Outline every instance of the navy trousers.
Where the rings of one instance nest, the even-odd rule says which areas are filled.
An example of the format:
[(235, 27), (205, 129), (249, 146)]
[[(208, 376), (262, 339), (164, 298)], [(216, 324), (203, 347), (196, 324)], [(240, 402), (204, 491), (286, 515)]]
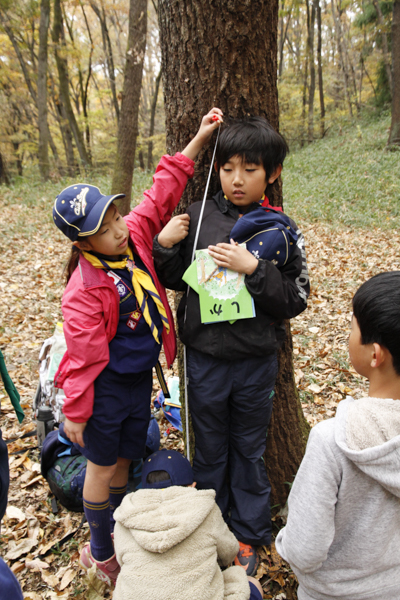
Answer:
[(239, 541), (253, 545), (268, 545), (271, 540), (270, 493), (271, 489), (262, 457), (265, 451), (267, 430), (272, 412), (275, 381), (278, 369), (276, 354), (232, 361), (219, 359), (192, 349), (187, 349), (187, 365), (189, 404), (195, 436), (195, 452), (193, 464), (194, 478), (199, 489), (215, 489), (217, 503), (226, 521)]

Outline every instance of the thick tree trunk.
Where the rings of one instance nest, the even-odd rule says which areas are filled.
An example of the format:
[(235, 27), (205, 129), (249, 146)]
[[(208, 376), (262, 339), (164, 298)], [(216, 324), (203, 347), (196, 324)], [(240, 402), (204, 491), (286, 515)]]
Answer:
[(59, 79), (59, 89), (62, 102), (70, 128), (73, 134), (75, 143), (80, 157), (81, 162), (84, 168), (91, 166), (91, 160), (84, 143), (83, 137), (75, 117), (71, 103), (69, 89), (69, 82), (67, 60), (65, 56), (65, 52), (63, 34), (63, 23), (61, 7), (61, 0), (55, 0), (54, 5), (54, 18), (52, 36), (55, 48), (55, 55)]
[(111, 193), (125, 193), (125, 198), (117, 202), (122, 215), (129, 213), (132, 193), (132, 184), (138, 128), (138, 119), (144, 57), (146, 46), (147, 20), (147, 0), (130, 0), (128, 45), (127, 49), (123, 91), (119, 124), (117, 153)]
[[(183, 149), (197, 131), (200, 119), (212, 106), (219, 106), (227, 117), (241, 117), (248, 114), (264, 116), (278, 129), (277, 66), (277, 44), (278, 0), (263, 1), (245, 0), (222, 0), (217, 4), (212, 0), (159, 0), (159, 18), (166, 117), (167, 149), (170, 154)], [(280, 355), (280, 368), (277, 383), (273, 421), (269, 432), (265, 459), (273, 490), (273, 502), (284, 505), (289, 488), (284, 482), (293, 480), (303, 453), (307, 427), (302, 413), (293, 378), (290, 332), (288, 340)], [(187, 186), (180, 208), (202, 198), (212, 156), (215, 137), (206, 149), (201, 152), (197, 160), (195, 177)], [(278, 181), (270, 198), (274, 205), (282, 204), (281, 185)], [(217, 189), (217, 180), (214, 176), (210, 193)]]
[(400, 0), (395, 0), (393, 6), (392, 35), (392, 110), (391, 125), (388, 143), (390, 145), (400, 145)]
[(41, 0), (40, 15), (39, 40), (38, 67), (37, 90), (38, 121), (39, 137), (39, 146), (38, 151), (40, 172), (43, 180), (49, 179), (49, 154), (48, 150), (49, 136), (49, 131), (47, 121), (47, 70), (48, 48), (48, 31), (50, 19), (50, 0)]

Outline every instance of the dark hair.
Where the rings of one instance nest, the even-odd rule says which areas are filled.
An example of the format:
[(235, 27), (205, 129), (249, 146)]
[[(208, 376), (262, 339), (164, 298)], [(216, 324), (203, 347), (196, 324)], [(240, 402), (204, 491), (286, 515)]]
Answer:
[(270, 177), (279, 165), (282, 165), (286, 155), (289, 151), (288, 145), (284, 139), (270, 124), (264, 117), (256, 116), (240, 119), (233, 119), (228, 121), (221, 133), (216, 153), (216, 163), (218, 170), (234, 156), (238, 156), (248, 163), (262, 164), (266, 172), (266, 180)]
[(362, 344), (376, 343), (386, 348), (392, 356), (394, 371), (400, 376), (400, 271), (392, 271), (378, 274), (367, 281), (358, 289), (353, 299), (353, 313), (360, 328)]
[(65, 283), (68, 283), (75, 269), (77, 268), (81, 254), (81, 250), (72, 244), (70, 256), (66, 265), (64, 269), (63, 273), (65, 277)]
[(157, 471), (153, 471), (148, 474), (146, 479), (147, 483), (152, 484), (156, 483), (170, 480), (170, 475), (164, 470), (155, 470)]

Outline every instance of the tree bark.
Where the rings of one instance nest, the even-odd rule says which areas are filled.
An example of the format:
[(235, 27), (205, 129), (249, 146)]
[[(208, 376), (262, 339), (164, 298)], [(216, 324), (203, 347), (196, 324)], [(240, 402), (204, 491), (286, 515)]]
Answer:
[(118, 143), (114, 174), (112, 182), (112, 193), (124, 193), (126, 197), (116, 202), (122, 215), (129, 213), (132, 193), (132, 184), (138, 128), (138, 119), (144, 57), (146, 46), (147, 20), (147, 0), (130, 0), (128, 44), (127, 48), (121, 109), (118, 132)]
[(400, 145), (400, 0), (395, 0), (393, 6), (392, 35), (392, 109), (391, 124), (388, 143), (389, 146)]
[(151, 138), (154, 134), (155, 124), (155, 115), (156, 111), (158, 94), (162, 75), (162, 69), (161, 67), (156, 79), (154, 94), (152, 99), (150, 119), (149, 136), (148, 148), (147, 163), (147, 169), (150, 170), (154, 168), (153, 157), (153, 142)]
[(39, 40), (38, 68), (37, 89), (38, 122), (39, 136), (39, 146), (38, 151), (40, 172), (43, 180), (49, 179), (49, 154), (48, 150), (49, 136), (49, 132), (47, 118), (47, 71), (48, 49), (48, 31), (50, 19), (50, 0), (41, 0), (40, 13)]
[(65, 51), (65, 46), (63, 32), (63, 21), (61, 7), (61, 0), (55, 0), (54, 5), (54, 18), (52, 36), (55, 48), (54, 48), (59, 80), (59, 89), (63, 107), (65, 111), (74, 139), (80, 158), (82, 164), (84, 168), (91, 166), (91, 160), (84, 143), (83, 137), (75, 117), (71, 103), (69, 89), (68, 66)]
[[(278, 0), (263, 1), (245, 0), (222, 0), (217, 4), (212, 0), (159, 0), (159, 19), (166, 118), (167, 150), (172, 153), (183, 149), (197, 131), (200, 119), (213, 106), (221, 107), (226, 117), (242, 117), (249, 114), (265, 116), (277, 130), (279, 125), (277, 86), (277, 46)], [(273, 503), (284, 504), (289, 490), (285, 482), (293, 480), (303, 454), (308, 427), (302, 414), (294, 382), (290, 331), (288, 340), (279, 354), (279, 369), (273, 418), (269, 431), (265, 459), (273, 491)], [(211, 161), (215, 137), (198, 157), (194, 179), (189, 182), (180, 206), (180, 212), (190, 203), (202, 199)], [(270, 197), (274, 206), (282, 203), (281, 183), (277, 182)], [(217, 177), (213, 177), (209, 195), (218, 189)]]

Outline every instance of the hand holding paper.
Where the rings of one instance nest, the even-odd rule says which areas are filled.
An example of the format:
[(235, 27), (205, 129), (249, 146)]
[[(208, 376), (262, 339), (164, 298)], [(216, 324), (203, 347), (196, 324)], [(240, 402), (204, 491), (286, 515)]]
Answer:
[(224, 243), (220, 243), (215, 246), (209, 246), (208, 249), (210, 255), (218, 266), (228, 268), (239, 273), (250, 275), (254, 272), (258, 265), (258, 260), (244, 247), (238, 244), (231, 239), (230, 244)]
[(198, 250), (196, 254), (196, 259), (185, 272), (183, 279), (195, 291), (199, 294), (201, 322), (205, 324), (227, 321), (232, 323), (239, 319), (255, 317), (254, 301), (245, 286), (243, 274), (225, 267), (217, 265), (208, 250)]

